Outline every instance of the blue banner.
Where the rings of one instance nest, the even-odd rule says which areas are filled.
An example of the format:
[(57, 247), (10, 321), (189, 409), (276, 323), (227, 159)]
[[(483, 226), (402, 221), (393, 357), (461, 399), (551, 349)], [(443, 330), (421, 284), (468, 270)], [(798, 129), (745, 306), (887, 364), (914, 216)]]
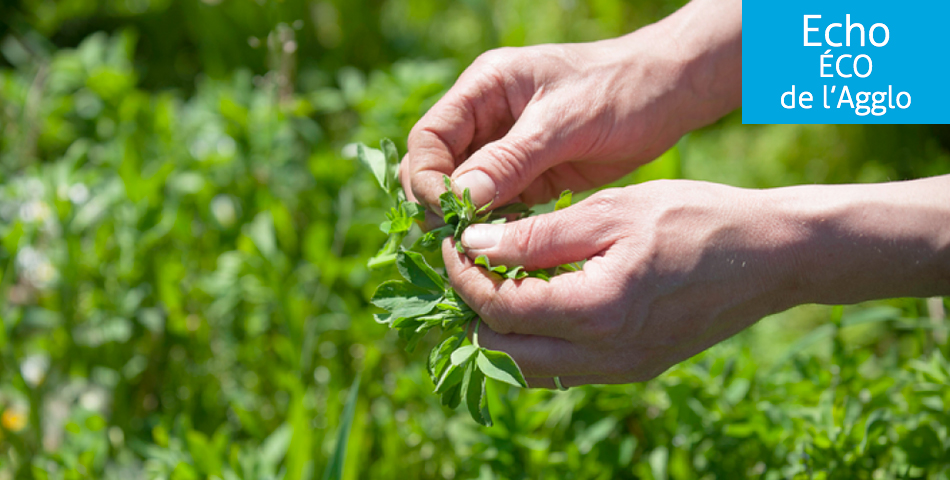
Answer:
[(746, 124), (774, 123), (797, 124), (950, 123), (950, 0), (935, 0), (899, 2), (876, 0), (809, 0), (790, 2), (747, 0), (743, 2), (742, 117)]

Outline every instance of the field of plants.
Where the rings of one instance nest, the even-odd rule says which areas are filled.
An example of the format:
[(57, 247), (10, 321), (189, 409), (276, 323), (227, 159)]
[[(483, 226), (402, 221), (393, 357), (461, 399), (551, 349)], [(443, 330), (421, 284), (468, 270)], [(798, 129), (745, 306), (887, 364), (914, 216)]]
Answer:
[[(395, 268), (370, 271), (367, 262), (387, 239), (379, 228), (391, 205), (372, 172), (357, 161), (357, 142), (377, 148), (386, 136), (404, 153), (407, 131), (479, 53), (500, 46), (597, 40), (628, 32), (673, 12), (684, 0), (422, 0), (11, 0), (0, 5), (0, 479), (452, 479), (937, 478), (950, 479), (950, 351), (946, 299), (896, 299), (851, 306), (803, 306), (774, 316), (644, 384), (572, 388), (566, 392), (528, 390), (489, 380), (486, 397), (495, 425), (478, 425), (465, 407), (445, 408), (427, 372), (427, 351), (439, 340), (429, 334), (411, 354), (397, 332), (373, 320), (383, 310), (369, 303), (378, 284), (400, 277)], [(658, 161), (628, 176), (623, 185), (663, 178), (691, 178), (757, 188), (807, 183), (874, 182), (950, 173), (950, 129), (940, 126), (743, 126), (735, 114), (684, 138)]]

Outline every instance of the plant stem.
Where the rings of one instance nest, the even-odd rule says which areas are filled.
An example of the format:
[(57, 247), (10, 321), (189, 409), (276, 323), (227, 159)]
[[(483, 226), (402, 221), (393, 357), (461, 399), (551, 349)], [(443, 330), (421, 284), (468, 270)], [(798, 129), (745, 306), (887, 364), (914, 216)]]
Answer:
[(478, 348), (481, 348), (478, 342), (478, 333), (479, 327), (481, 323), (480, 317), (476, 317), (474, 320), (475, 324), (475, 326), (472, 338), (472, 344)]

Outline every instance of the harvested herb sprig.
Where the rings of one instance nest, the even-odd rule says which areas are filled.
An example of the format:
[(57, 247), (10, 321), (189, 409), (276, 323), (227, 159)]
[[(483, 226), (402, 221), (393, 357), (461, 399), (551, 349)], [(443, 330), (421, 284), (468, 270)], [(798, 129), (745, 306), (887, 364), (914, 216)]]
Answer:
[[(425, 219), (423, 206), (407, 200), (398, 179), (398, 154), (391, 140), (383, 139), (379, 150), (359, 144), (358, 157), (372, 171), (380, 186), (391, 198), (393, 205), (380, 229), (389, 236), (383, 248), (367, 263), (372, 269), (395, 264), (403, 280), (385, 281), (377, 289), (370, 302), (388, 312), (375, 315), (376, 322), (393, 327), (407, 343), (407, 350), (411, 352), (430, 329), (438, 328), (441, 332), (442, 341), (430, 351), (427, 364), (428, 372), (444, 405), (453, 409), (464, 402), (474, 420), (483, 425), (492, 426), (492, 421), (485, 394), (486, 379), (491, 378), (514, 386), (527, 387), (522, 371), (507, 353), (482, 348), (478, 342), (478, 333), (481, 322), (477, 315), (456, 293), (444, 275), (429, 265), (421, 252), (437, 250), (445, 238), (454, 236), (458, 250), (464, 252), (459, 240), (466, 227), (476, 223), (503, 222), (511, 218), (522, 218), (532, 213), (525, 204), (514, 204), (492, 210), (489, 205), (476, 208), (467, 189), (459, 196), (454, 193), (449, 177), (445, 177), (447, 191), (439, 197), (446, 225), (423, 234), (408, 249), (403, 246), (406, 237), (416, 222)], [(507, 279), (520, 279), (531, 275), (546, 279), (551, 272), (542, 271), (528, 272), (521, 267), (491, 266), (486, 256), (479, 256), (475, 263)], [(558, 201), (556, 209), (568, 206), (571, 201), (570, 192), (565, 192)], [(471, 342), (465, 342), (469, 327), (472, 331)], [(560, 267), (574, 270), (574, 266)]]

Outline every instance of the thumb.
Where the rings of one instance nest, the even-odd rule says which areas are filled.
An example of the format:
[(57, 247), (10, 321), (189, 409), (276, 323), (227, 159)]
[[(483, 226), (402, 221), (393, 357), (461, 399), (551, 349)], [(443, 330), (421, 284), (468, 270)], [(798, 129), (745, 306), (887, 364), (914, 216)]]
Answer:
[[(467, 188), (471, 191), (472, 199), (476, 205), (481, 206), (491, 202), (496, 206), (504, 205), (517, 197), (545, 171), (563, 160), (560, 150), (554, 144), (554, 139), (549, 129), (545, 128), (526, 111), (505, 136), (478, 149), (456, 169), (452, 176), (453, 181), (460, 193)], [(551, 192), (544, 192), (539, 196), (552, 197), (556, 194), (551, 186)]]
[(589, 200), (569, 208), (504, 224), (478, 224), (469, 226), (462, 235), (461, 242), (468, 256), (473, 259), (485, 254), (493, 265), (522, 266), (527, 270), (549, 268), (590, 258), (605, 250), (617, 241), (620, 233), (614, 217), (603, 214), (603, 208), (598, 206), (591, 208), (591, 200), (596, 203), (596, 199)]

